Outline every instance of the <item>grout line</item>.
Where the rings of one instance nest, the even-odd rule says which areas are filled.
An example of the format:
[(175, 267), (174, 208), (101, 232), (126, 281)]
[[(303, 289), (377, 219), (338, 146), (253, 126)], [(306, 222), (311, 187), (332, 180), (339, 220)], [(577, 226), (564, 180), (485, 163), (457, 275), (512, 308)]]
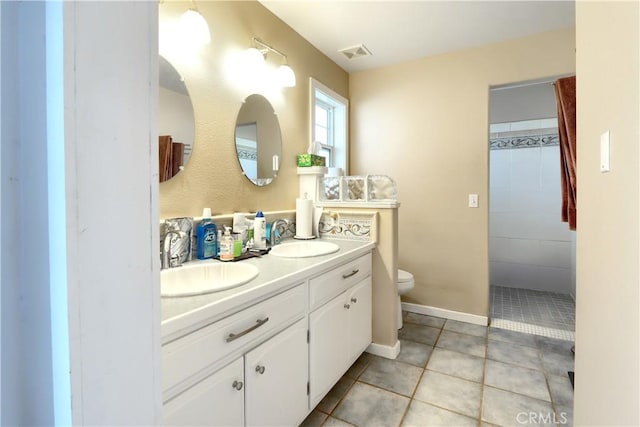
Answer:
[(422, 368), (422, 371), (411, 396), (410, 396), (408, 404), (402, 416), (398, 425), (401, 426), (405, 419), (413, 403), (415, 394), (421, 382), (425, 372), (426, 371), (426, 367), (433, 353), (433, 346), (432, 349), (427, 359), (427, 361), (424, 368)]
[[(364, 367), (360, 373), (355, 377), (357, 378), (349, 377), (348, 376), (345, 378), (352, 379), (354, 380), (351, 384), (338, 400), (338, 401), (333, 408), (328, 414), (327, 418), (321, 423), (322, 427), (329, 419), (331, 417), (338, 419), (347, 423), (350, 424), (349, 422), (333, 415), (335, 411), (345, 398), (347, 395), (351, 390), (356, 383), (359, 382), (358, 379), (364, 372), (369, 366), (370, 362), (368, 359)], [(345, 377), (346, 373), (341, 377), (341, 379)], [(321, 398), (321, 401), (317, 403), (319, 405), (322, 400)], [(331, 389), (327, 394), (331, 392)], [(315, 409), (314, 407), (314, 411), (317, 407), (317, 404)], [(321, 412), (323, 411), (318, 410)], [(356, 361), (358, 360), (357, 358)]]
[[(488, 387), (508, 393), (534, 400), (552, 405), (551, 395), (550, 400), (546, 400), (531, 396), (523, 393), (502, 388), (495, 386), (496, 385), (483, 384), (483, 388)], [(489, 421), (487, 421), (488, 423), (492, 424), (494, 424)], [(545, 383), (546, 381), (546, 375), (545, 377)], [(553, 410), (553, 405), (552, 408)]]
[[(441, 375), (449, 376), (453, 378), (465, 380), (470, 382), (477, 383), (477, 382), (445, 373), (433, 370), (427, 368), (429, 362), (436, 348), (436, 345), (441, 335), (445, 330), (446, 320), (442, 326), (436, 329), (440, 329), (438, 336), (431, 347), (432, 349), (423, 368), (419, 379), (410, 398), (409, 403), (400, 421), (400, 426), (403, 423), (410, 408), (413, 401), (417, 401), (421, 403), (427, 404), (434, 407), (472, 419), (477, 420), (480, 426), (481, 419), (478, 416), (478, 418), (470, 416), (449, 408), (443, 407), (437, 404), (430, 402), (423, 401), (415, 398), (415, 394), (427, 370), (434, 372)], [(425, 325), (417, 324), (420, 326), (428, 326), (430, 325)], [(448, 351), (454, 351), (453, 349)], [(479, 384), (482, 386), (482, 383)]]
[(545, 377), (545, 381), (549, 395), (552, 409), (556, 418), (558, 415), (558, 406), (555, 401), (554, 397), (552, 393), (550, 383), (547, 372), (545, 372), (544, 375)]

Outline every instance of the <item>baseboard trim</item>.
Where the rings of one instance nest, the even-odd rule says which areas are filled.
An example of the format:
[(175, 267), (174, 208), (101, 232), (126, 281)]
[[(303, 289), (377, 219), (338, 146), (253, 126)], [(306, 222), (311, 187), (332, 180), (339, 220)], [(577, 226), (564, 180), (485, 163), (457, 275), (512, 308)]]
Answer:
[(402, 309), (414, 313), (428, 315), (438, 317), (470, 323), (478, 325), (487, 326), (488, 324), (488, 317), (462, 312), (455, 311), (441, 308), (417, 304), (402, 302)]
[(396, 359), (401, 349), (400, 342), (401, 341), (397, 340), (394, 346), (390, 346), (373, 343), (370, 344), (365, 351), (368, 353), (379, 356), (389, 359)]

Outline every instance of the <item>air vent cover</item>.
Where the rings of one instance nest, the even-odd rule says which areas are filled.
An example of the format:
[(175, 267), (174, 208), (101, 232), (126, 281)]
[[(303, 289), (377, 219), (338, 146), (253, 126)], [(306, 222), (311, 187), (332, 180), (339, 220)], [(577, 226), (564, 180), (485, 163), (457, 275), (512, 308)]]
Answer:
[(372, 54), (363, 43), (359, 45), (343, 49), (338, 52), (342, 53), (349, 60), (367, 56), (371, 56)]

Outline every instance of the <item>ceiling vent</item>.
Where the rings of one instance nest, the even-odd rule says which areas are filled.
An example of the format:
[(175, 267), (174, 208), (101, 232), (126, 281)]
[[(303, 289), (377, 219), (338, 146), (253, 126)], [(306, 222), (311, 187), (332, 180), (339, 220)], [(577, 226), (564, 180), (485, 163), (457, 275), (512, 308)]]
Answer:
[(362, 44), (359, 45), (343, 49), (338, 52), (342, 53), (349, 60), (367, 56), (371, 56), (373, 54)]

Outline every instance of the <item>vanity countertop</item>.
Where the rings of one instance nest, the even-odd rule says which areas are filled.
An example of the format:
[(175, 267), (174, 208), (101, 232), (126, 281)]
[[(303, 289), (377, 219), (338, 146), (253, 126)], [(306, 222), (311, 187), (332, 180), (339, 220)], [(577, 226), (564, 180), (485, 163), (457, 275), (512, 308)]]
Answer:
[[(228, 290), (194, 296), (180, 297), (161, 297), (161, 335), (163, 344), (173, 340), (262, 300), (301, 283), (309, 277), (338, 266), (349, 259), (365, 254), (375, 247), (375, 243), (368, 241), (344, 240), (330, 239), (331, 242), (337, 244), (340, 248), (337, 252), (321, 256), (305, 258), (285, 258), (267, 255), (248, 259), (237, 262), (254, 264), (260, 271), (257, 277), (245, 284)], [(216, 263), (221, 261), (213, 260), (196, 260), (192, 263)]]

